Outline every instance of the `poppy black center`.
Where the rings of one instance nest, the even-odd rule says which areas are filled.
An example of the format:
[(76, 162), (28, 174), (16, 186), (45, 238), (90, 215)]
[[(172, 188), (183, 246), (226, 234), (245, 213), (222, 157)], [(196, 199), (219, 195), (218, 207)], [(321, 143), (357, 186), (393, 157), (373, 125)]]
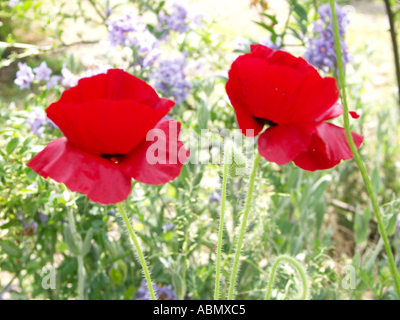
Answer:
[(267, 125), (271, 127), (274, 127), (278, 125), (279, 124), (277, 124), (270, 120), (262, 118), (254, 117), (253, 116), (254, 120), (263, 125)]
[(111, 161), (114, 163), (118, 163), (121, 158), (125, 156), (122, 154), (102, 154), (101, 157)]

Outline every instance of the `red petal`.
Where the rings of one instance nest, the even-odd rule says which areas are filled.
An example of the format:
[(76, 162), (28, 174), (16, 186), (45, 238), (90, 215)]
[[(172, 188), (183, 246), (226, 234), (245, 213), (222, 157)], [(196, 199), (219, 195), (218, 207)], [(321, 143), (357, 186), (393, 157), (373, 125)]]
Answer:
[(275, 127), (267, 129), (258, 139), (258, 147), (260, 155), (269, 161), (282, 165), (289, 163), (292, 160), (300, 153), (307, 150), (309, 144), (312, 136), (316, 128), (314, 123), (300, 123), (296, 124), (287, 124), (279, 125)]
[(118, 166), (105, 159), (91, 155), (74, 147), (68, 142), (66, 138), (60, 138), (48, 144), (45, 149), (36, 155), (27, 165), (44, 178), (49, 177), (58, 182), (63, 183), (72, 191), (86, 194), (90, 200), (103, 204), (114, 204), (123, 201), (128, 197), (131, 190), (131, 179), (122, 172)]
[(270, 57), (270, 61), (269, 59), (270, 64), (276, 64), (285, 66), (290, 67), (298, 71), (305, 72), (310, 72), (317, 73), (317, 72), (314, 67), (313, 67), (304, 59), (300, 57), (296, 57), (284, 51), (277, 51), (274, 55)]
[(354, 119), (358, 119), (360, 116), (357, 112), (351, 111), (349, 113), (352, 118)]
[[(322, 122), (317, 125), (317, 130), (313, 136), (311, 142), (308, 147), (307, 151), (301, 153), (293, 160), (296, 165), (303, 169), (311, 171), (327, 169), (334, 167), (343, 160), (347, 160), (353, 158), (353, 155), (348, 144), (344, 128), (339, 127), (329, 123)], [(352, 132), (352, 136), (358, 149), (362, 143), (364, 138), (359, 134)]]
[[(238, 123), (239, 127), (246, 136), (251, 137), (257, 136), (263, 129), (263, 125), (259, 123), (255, 120), (250, 112), (246, 107), (245, 99), (244, 98), (243, 87), (240, 81), (238, 71), (235, 62), (229, 72), (229, 79), (226, 85), (226, 91), (235, 110), (236, 116)], [(245, 134), (247, 130), (254, 130), (254, 134), (253, 136)]]
[(232, 104), (242, 114), (237, 114), (240, 127), (244, 129), (240, 122), (245, 122), (247, 126), (255, 124), (245, 118), (240, 119), (245, 114), (255, 117), (269, 120), (278, 124), (314, 121), (334, 105), (338, 98), (339, 92), (334, 78), (322, 78), (315, 69), (303, 59), (294, 57), (285, 52), (279, 51), (271, 53), (270, 49), (265, 49), (260, 45), (254, 45), (251, 53), (242, 55), (232, 64), (226, 88)]
[(252, 56), (257, 57), (257, 56), (260, 57), (267, 59), (271, 58), (274, 54), (276, 52), (272, 49), (266, 46), (258, 44), (254, 44), (250, 46)]
[(341, 104), (337, 103), (334, 104), (334, 105), (323, 114), (318, 117), (315, 121), (320, 122), (330, 120), (338, 117), (342, 115), (343, 113), (343, 107)]
[[(122, 171), (127, 175), (140, 182), (152, 185), (161, 185), (173, 180), (179, 176), (183, 165), (188, 157), (187, 152), (182, 142), (178, 140), (181, 124), (176, 121), (162, 121), (157, 124), (153, 130), (150, 130), (147, 136), (148, 141), (144, 141), (132, 152), (125, 157), (119, 164)], [(162, 163), (154, 163), (158, 160)]]
[[(142, 80), (120, 69), (111, 69), (105, 74), (101, 74), (91, 77), (81, 79), (78, 83), (78, 85), (64, 92), (59, 101), (62, 102), (69, 102), (77, 104), (90, 101), (97, 99), (118, 100), (132, 100), (138, 103), (146, 104), (154, 108), (160, 107), (160, 99), (155, 91), (152, 87)], [(175, 103), (169, 100), (169, 103)]]
[(145, 139), (147, 132), (155, 126), (169, 111), (172, 106), (166, 99), (159, 99), (160, 108), (155, 109), (145, 104), (136, 102), (132, 100), (119, 100), (95, 99), (97, 100), (87, 101), (80, 104), (60, 101), (52, 104), (46, 111), (48, 116), (61, 130), (70, 142), (76, 147), (89, 153), (99, 156), (105, 154), (127, 154), (133, 150)]

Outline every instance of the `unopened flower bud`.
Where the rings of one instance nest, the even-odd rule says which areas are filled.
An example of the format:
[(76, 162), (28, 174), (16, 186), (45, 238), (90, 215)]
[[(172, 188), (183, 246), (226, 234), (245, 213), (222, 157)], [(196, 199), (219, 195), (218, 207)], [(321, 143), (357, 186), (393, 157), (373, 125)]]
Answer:
[(233, 142), (229, 141), (226, 144), (225, 152), (228, 152), (228, 158), (227, 156), (228, 164), (228, 173), (231, 178), (237, 178), (243, 176), (247, 174), (247, 159), (245, 155), (236, 148)]

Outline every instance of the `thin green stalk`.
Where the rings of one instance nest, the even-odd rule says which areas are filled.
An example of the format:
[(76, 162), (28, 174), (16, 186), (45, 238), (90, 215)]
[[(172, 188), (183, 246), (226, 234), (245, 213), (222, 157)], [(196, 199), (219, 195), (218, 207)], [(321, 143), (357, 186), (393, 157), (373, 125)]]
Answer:
[(222, 247), (222, 241), (224, 225), (225, 210), (226, 204), (227, 182), (228, 177), (229, 157), (229, 152), (231, 152), (228, 147), (231, 144), (225, 144), (224, 162), (223, 183), (222, 189), (221, 210), (219, 230), (217, 249), (216, 266), (216, 272), (215, 285), (214, 300), (219, 300), (220, 282), (221, 255)]
[(270, 298), (277, 268), (279, 264), (283, 261), (286, 261), (293, 265), (296, 268), (300, 275), (302, 283), (302, 292), (299, 298), (299, 300), (306, 300), (308, 293), (308, 282), (307, 278), (306, 273), (303, 266), (295, 259), (289, 256), (283, 255), (284, 256), (279, 256), (274, 262), (269, 279), (267, 290), (265, 297), (265, 300), (269, 300)]
[(388, 237), (385, 228), (380, 210), (374, 190), (366, 169), (359, 153), (353, 139), (350, 128), (346, 91), (345, 87), (346, 83), (345, 72), (342, 57), (340, 37), (338, 21), (336, 13), (335, 2), (334, 0), (330, 0), (331, 9), (332, 11), (334, 31), (334, 35), (339, 75), (339, 84), (341, 91), (344, 110), (344, 120), (347, 139), (355, 160), (361, 173), (374, 210), (377, 219), (379, 231), (383, 239), (389, 263), (389, 268), (393, 277), (395, 285), (395, 290), (400, 300), (400, 274), (398, 273)]
[[(186, 262), (188, 247), (188, 236), (189, 230), (186, 231), (184, 246), (183, 266), (182, 289), (180, 299), (184, 301), (186, 282), (187, 262), (187, 260)], [(188, 227), (189, 229), (190, 225), (190, 223)]]
[(79, 300), (84, 300), (85, 298), (84, 290), (85, 286), (85, 269), (84, 265), (83, 256), (81, 256), (81, 255), (77, 257), (78, 263), (78, 286)]
[(384, 0), (384, 1), (386, 8), (389, 21), (390, 29), (390, 31), (392, 42), (394, 57), (394, 62), (395, 66), (397, 83), (398, 89), (398, 101), (400, 104), (400, 56), (398, 46), (396, 29), (396, 25), (395, 16), (391, 7), (390, 0)]
[(247, 225), (248, 216), (250, 211), (252, 200), (253, 191), (257, 168), (260, 160), (260, 155), (257, 151), (254, 162), (253, 170), (251, 174), (245, 209), (242, 220), (236, 247), (236, 252), (230, 280), (230, 285), (228, 293), (228, 300), (232, 300), (233, 298), (238, 270), (241, 251), (243, 240)]
[(149, 271), (147, 264), (142, 251), (138, 240), (130, 222), (124, 209), (122, 203), (118, 203), (118, 207), (127, 229), (130, 236), (137, 252), (145, 277), (148, 287), (150, 294), (152, 300), (156, 300), (156, 298)]
[[(78, 261), (78, 299), (80, 300), (84, 300), (85, 298), (84, 290), (85, 286), (85, 270), (83, 260), (83, 256), (79, 255), (76, 256), (76, 257)], [(81, 253), (82, 247), (82, 242), (80, 237), (77, 231), (75, 220), (73, 212), (73, 208), (72, 207), (67, 210), (69, 226), (71, 230), (71, 232), (74, 238), (73, 240), (79, 251), (79, 253)]]

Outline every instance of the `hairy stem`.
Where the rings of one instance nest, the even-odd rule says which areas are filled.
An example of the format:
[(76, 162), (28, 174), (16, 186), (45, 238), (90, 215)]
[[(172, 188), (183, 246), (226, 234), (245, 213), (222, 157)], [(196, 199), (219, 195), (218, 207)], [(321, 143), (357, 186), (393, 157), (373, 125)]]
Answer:
[(251, 174), (245, 209), (242, 220), (236, 247), (236, 252), (231, 275), (230, 280), (230, 285), (228, 295), (228, 300), (232, 300), (233, 298), (236, 283), (236, 279), (238, 271), (241, 251), (243, 240), (247, 225), (247, 222), (251, 206), (254, 186), (257, 168), (261, 157), (257, 151), (254, 163), (253, 170)]
[(389, 240), (386, 231), (376, 196), (374, 192), (373, 187), (364, 164), (358, 151), (353, 139), (350, 128), (350, 126), (345, 83), (346, 85), (345, 72), (342, 57), (338, 20), (336, 13), (335, 2), (334, 0), (330, 0), (331, 9), (333, 18), (334, 34), (338, 68), (339, 74), (339, 83), (342, 95), (342, 99), (344, 110), (344, 120), (347, 139), (350, 147), (363, 178), (370, 199), (377, 219), (379, 231), (383, 239), (389, 263), (389, 268), (393, 277), (395, 285), (395, 291), (400, 299), (400, 276), (397, 270)]
[(83, 256), (82, 257), (81, 255), (77, 257), (78, 263), (78, 286), (79, 300), (84, 300), (85, 298), (85, 278), (86, 274), (84, 265)]
[(134, 245), (140, 262), (143, 270), (148, 287), (150, 294), (152, 300), (156, 300), (156, 298), (149, 271), (147, 264), (140, 246), (139, 242), (131, 224), (126, 213), (124, 208), (123, 207), (122, 203), (118, 203), (118, 207), (126, 227)]
[(75, 220), (73, 212), (73, 208), (72, 207), (67, 209), (68, 219), (69, 226), (74, 239), (73, 240), (79, 251), (80, 255), (76, 256), (76, 257), (78, 261), (78, 299), (80, 300), (84, 300), (85, 298), (84, 290), (85, 286), (85, 270), (83, 261), (83, 257), (81, 254), (82, 246), (82, 242), (80, 237), (77, 231)]
[(306, 300), (308, 293), (308, 282), (307, 278), (306, 273), (303, 266), (295, 259), (289, 256), (283, 255), (284, 256), (279, 256), (274, 262), (269, 279), (267, 290), (265, 297), (265, 300), (269, 300), (271, 295), (273, 285), (277, 268), (280, 263), (284, 261), (288, 262), (294, 266), (298, 272), (301, 278), (302, 286), (302, 290), (301, 294), (298, 299), (299, 300)]
[(214, 300), (219, 300), (220, 282), (221, 255), (222, 247), (222, 241), (224, 224), (225, 210), (226, 204), (227, 182), (228, 177), (229, 157), (229, 153), (231, 148), (228, 148), (229, 144), (225, 144), (224, 157), (224, 161), (223, 182), (222, 189), (221, 210), (218, 240), (217, 249), (216, 266), (215, 289), (214, 296)]
[[(183, 300), (184, 300), (185, 293), (186, 289), (186, 279), (187, 267), (187, 263), (186, 258), (187, 260), (188, 244), (188, 236), (189, 230), (186, 231), (184, 246), (183, 266), (182, 289), (180, 299)], [(189, 226), (190, 228), (190, 225)]]

